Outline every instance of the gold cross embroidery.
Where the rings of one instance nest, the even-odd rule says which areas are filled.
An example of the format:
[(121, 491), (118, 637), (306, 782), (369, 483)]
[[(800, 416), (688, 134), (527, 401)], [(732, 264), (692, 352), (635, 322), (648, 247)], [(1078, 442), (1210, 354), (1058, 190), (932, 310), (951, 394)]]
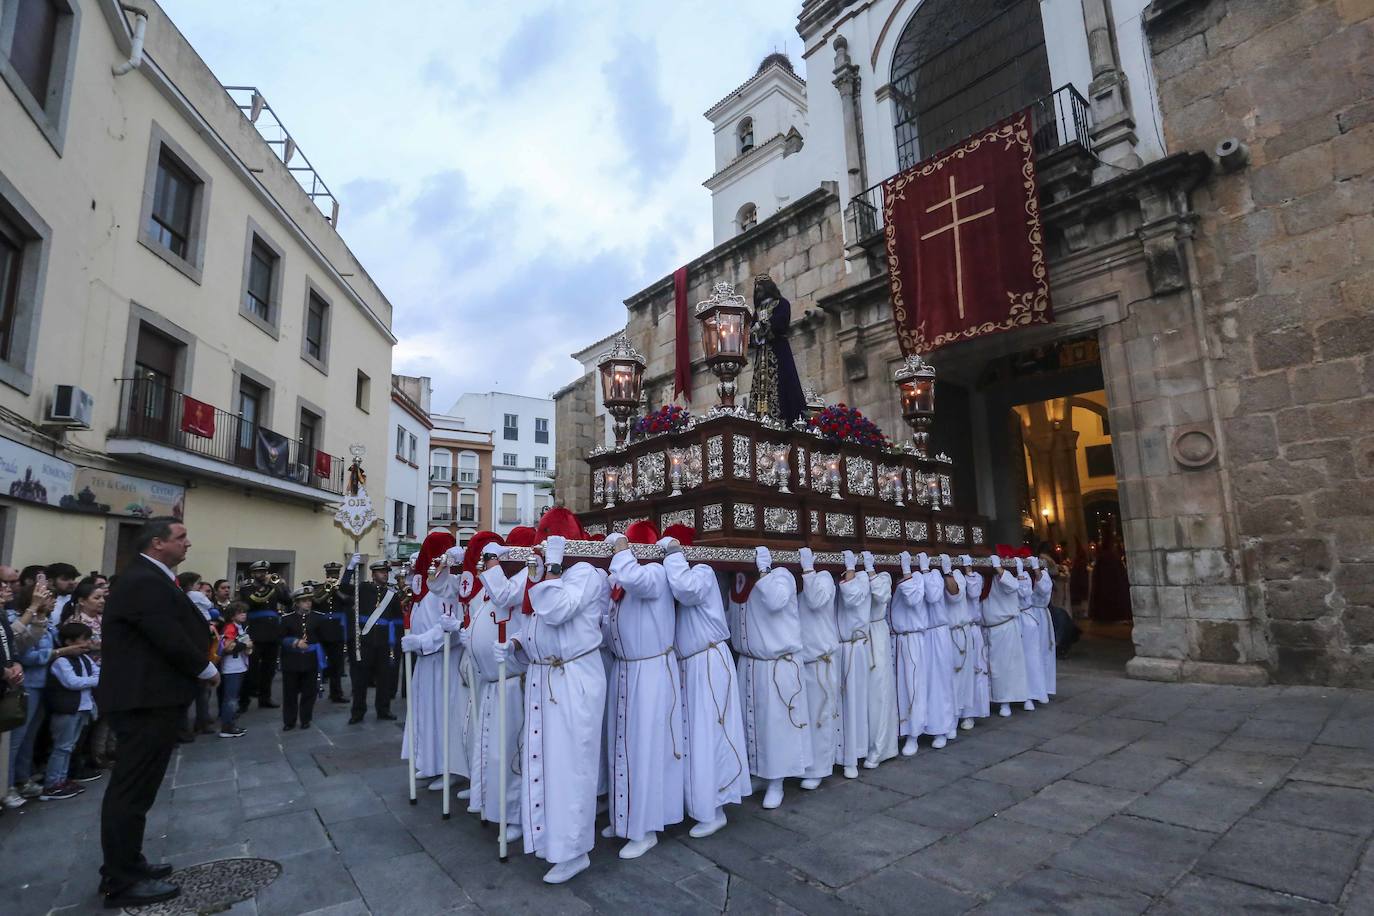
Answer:
[(961, 319), (965, 316), (962, 270), (962, 255), (959, 228), (963, 225), (987, 216), (995, 212), (995, 206), (971, 215), (960, 217), (958, 201), (981, 191), (986, 187), (981, 184), (969, 190), (957, 193), (955, 179), (952, 174), (949, 178), (950, 197), (927, 208), (925, 212), (928, 214), (947, 206), (951, 208), (951, 222), (920, 237), (922, 242), (948, 231), (952, 232), (954, 244), (958, 315)]

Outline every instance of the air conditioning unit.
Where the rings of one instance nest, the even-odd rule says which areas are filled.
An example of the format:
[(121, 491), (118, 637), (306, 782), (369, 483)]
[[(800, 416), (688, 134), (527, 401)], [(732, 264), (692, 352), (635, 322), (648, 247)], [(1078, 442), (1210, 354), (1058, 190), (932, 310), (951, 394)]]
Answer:
[(72, 429), (91, 429), (94, 401), (92, 394), (77, 386), (59, 384), (54, 386), (53, 393), (47, 416), (48, 422)]

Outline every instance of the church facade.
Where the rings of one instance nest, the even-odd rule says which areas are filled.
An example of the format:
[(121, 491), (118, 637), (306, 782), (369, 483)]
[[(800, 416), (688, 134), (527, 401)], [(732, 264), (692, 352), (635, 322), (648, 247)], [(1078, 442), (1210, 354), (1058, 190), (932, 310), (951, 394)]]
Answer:
[[(801, 69), (773, 54), (739, 88), (706, 111), (717, 139), (712, 194), (716, 247), (686, 265), (691, 304), (722, 279), (748, 293), (753, 275), (767, 271), (792, 303), (791, 344), (803, 382), (827, 403), (855, 404), (894, 437), (905, 433), (892, 375), (900, 360), (883, 247), (882, 180), (1014, 112), (1030, 110), (1055, 322), (946, 346), (929, 357), (939, 373), (933, 447), (955, 459), (960, 502), (992, 518), (995, 541), (1104, 550), (1122, 544), (1130, 587), (1128, 672), (1139, 677), (1227, 682), (1374, 683), (1374, 367), (1370, 293), (1374, 288), (1374, 227), (1367, 202), (1374, 185), (1374, 9), (1345, 0), (1260, 4), (1229, 0), (807, 0), (796, 25), (806, 47)], [(626, 299), (627, 338), (647, 357), (646, 402), (654, 407), (674, 397), (674, 282), (666, 277)], [(568, 470), (601, 440), (602, 424), (560, 424), (557, 466)], [(714, 404), (714, 385), (692, 320), (692, 405)], [(559, 410), (589, 401), (596, 382), (587, 376), (563, 389)], [(587, 490), (570, 474), (559, 479), (559, 495), (574, 509), (586, 508)]]

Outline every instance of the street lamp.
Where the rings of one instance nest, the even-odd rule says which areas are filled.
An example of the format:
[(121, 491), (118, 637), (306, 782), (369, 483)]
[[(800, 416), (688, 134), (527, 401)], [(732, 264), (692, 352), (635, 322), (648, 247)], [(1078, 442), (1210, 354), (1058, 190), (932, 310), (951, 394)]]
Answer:
[(702, 337), (707, 367), (719, 378), (718, 393), (721, 407), (731, 408), (735, 406), (736, 379), (746, 363), (750, 329), (752, 319), (744, 297), (736, 293), (733, 284), (723, 281), (715, 284), (708, 299), (698, 303), (695, 310), (695, 317), (702, 322)]
[(903, 365), (894, 373), (894, 381), (899, 388), (903, 417), (913, 430), (913, 444), (920, 458), (930, 458), (930, 432), (935, 412), (935, 369), (918, 355), (914, 354), (906, 357)]
[(628, 434), (629, 419), (640, 403), (646, 361), (622, 333), (614, 342), (612, 348), (598, 360), (597, 367), (600, 374), (604, 405), (614, 419), (614, 430), (617, 447), (623, 446)]

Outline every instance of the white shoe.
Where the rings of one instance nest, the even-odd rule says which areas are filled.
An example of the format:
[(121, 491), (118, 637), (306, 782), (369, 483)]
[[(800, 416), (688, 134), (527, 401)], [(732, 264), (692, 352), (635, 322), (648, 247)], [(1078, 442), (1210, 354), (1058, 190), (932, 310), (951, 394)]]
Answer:
[(857, 778), (859, 774), (857, 766), (850, 765), (844, 767), (843, 774), (846, 779), (853, 779)]
[(819, 787), (822, 780), (819, 778), (805, 778), (800, 781), (800, 788), (808, 791), (813, 790)]
[(866, 769), (877, 769), (880, 763), (874, 758), (866, 758), (863, 763), (863, 767)]
[(601, 836), (604, 838), (611, 839), (616, 837), (614, 824), (609, 824), (601, 830)]
[(783, 800), (783, 779), (776, 779), (769, 781), (765, 797), (762, 803), (762, 807), (766, 809), (775, 809), (779, 807)]
[(566, 882), (589, 867), (591, 861), (586, 853), (577, 858), (554, 865), (543, 877), (544, 882), (550, 884), (560, 884)]
[(1023, 709), (1027, 711), (1034, 711), (1036, 707), (1032, 700), (1026, 700), (1023, 705)]
[(643, 839), (629, 842), (619, 850), (619, 858), (624, 859), (636, 859), (646, 853), (657, 845), (657, 832), (650, 832)]
[(1000, 705), (998, 715), (1001, 717), (1011, 717), (1011, 712), (1010, 705), (1005, 703)]
[(16, 809), (23, 806), (28, 800), (18, 793), (12, 786), (0, 802), (6, 809)]
[(971, 718), (963, 718), (959, 725), (959, 728), (966, 731), (974, 728), (974, 720)]
[(462, 800), (468, 800), (471, 796), (471, 787), (466, 787), (455, 792), (455, 798)]
[(443, 791), (444, 787), (444, 778), (441, 776), (430, 783), (428, 787), (428, 791)]
[(690, 829), (689, 835), (694, 838), (701, 838), (708, 837), (726, 826), (727, 822), (726, 816), (721, 812), (718, 817), (710, 821), (705, 821), (699, 822)]
[(947, 740), (945, 736), (939, 735), (934, 738), (932, 742), (932, 747), (936, 749), (940, 749), (946, 746)]
[(512, 843), (522, 838), (523, 834), (522, 828), (516, 824), (506, 824), (506, 839), (508, 843)]
[(918, 752), (918, 738), (909, 736), (902, 745), (901, 754), (907, 757), (915, 756)]

